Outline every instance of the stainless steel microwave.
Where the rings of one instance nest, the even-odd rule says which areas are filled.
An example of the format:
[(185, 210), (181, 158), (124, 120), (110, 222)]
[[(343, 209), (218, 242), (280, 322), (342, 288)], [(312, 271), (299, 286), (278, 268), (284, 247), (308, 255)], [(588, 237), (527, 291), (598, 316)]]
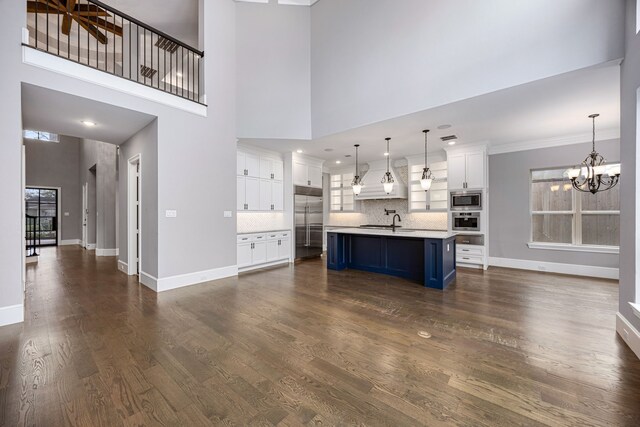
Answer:
[(476, 210), (482, 210), (482, 191), (457, 191), (450, 193), (450, 210), (453, 211)]

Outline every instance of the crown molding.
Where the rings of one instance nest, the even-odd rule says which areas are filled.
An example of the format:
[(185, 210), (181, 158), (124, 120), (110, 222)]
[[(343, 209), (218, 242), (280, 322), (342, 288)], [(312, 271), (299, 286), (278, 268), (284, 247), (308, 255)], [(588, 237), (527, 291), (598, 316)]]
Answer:
[[(489, 146), (489, 155), (502, 154), (521, 151), (562, 146), (590, 142), (592, 138), (592, 132), (567, 136), (514, 142)], [(599, 131), (596, 137), (596, 141), (604, 141), (620, 138), (620, 129), (608, 129), (610, 130)]]

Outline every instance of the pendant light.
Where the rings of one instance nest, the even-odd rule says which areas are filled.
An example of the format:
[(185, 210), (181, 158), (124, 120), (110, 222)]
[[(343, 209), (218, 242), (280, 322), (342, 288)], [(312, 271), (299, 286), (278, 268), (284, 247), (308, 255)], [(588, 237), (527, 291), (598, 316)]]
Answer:
[(385, 139), (387, 143), (387, 149), (386, 153), (387, 161), (387, 171), (384, 175), (382, 181), (381, 181), (383, 185), (385, 193), (389, 194), (393, 191), (394, 179), (390, 171), (390, 158), (389, 143), (391, 138), (387, 137)]
[(428, 167), (427, 157), (428, 143), (428, 134), (429, 130), (422, 130), (425, 135), (425, 146), (424, 150), (425, 158), (425, 164), (420, 182), (421, 186), (423, 190), (428, 191), (431, 187), (434, 178), (432, 173)]
[(359, 144), (355, 144), (354, 146), (356, 150), (356, 167), (354, 179), (353, 179), (351, 184), (354, 195), (357, 196), (361, 193), (363, 186), (361, 178), (359, 175), (358, 166), (358, 150)]
[(593, 114), (588, 116), (592, 121), (592, 151), (585, 159), (580, 166), (567, 170), (567, 174), (571, 181), (573, 188), (582, 192), (588, 192), (595, 194), (599, 192), (608, 190), (616, 186), (619, 181), (620, 175), (620, 165), (614, 165), (607, 167), (605, 159), (595, 150), (595, 120), (600, 114)]

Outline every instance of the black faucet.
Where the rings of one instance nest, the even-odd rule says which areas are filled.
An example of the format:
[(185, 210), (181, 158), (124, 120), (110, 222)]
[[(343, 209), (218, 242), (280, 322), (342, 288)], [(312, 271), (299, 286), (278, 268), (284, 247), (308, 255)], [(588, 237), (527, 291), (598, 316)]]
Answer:
[(397, 226), (395, 222), (397, 216), (398, 222), (401, 222), (401, 218), (399, 214), (395, 213), (397, 214), (394, 214), (392, 223), (391, 228), (392, 226), (392, 231), (395, 232), (396, 227), (400, 227), (401, 226)]

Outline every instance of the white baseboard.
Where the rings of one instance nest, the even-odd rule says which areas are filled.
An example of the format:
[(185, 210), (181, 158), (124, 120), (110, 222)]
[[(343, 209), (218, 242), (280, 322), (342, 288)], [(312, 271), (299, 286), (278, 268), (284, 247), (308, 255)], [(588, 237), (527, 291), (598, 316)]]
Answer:
[(77, 245), (81, 245), (81, 240), (79, 239), (71, 239), (67, 240), (62, 240), (59, 242), (59, 246)]
[(24, 308), (23, 304), (19, 304), (11, 306), (0, 307), (0, 326), (4, 326), (24, 322)]
[(151, 289), (157, 292), (162, 292), (170, 290), (224, 278), (238, 275), (238, 269), (236, 265), (220, 268), (162, 278), (157, 278), (149, 274), (142, 272), (140, 274), (140, 282)]
[(640, 333), (622, 314), (618, 312), (616, 316), (616, 331), (627, 344), (636, 355), (640, 359)]
[(587, 265), (583, 265), (559, 263), (505, 258), (493, 257), (489, 257), (489, 265), (493, 266), (545, 272), (602, 278), (619, 280), (619, 268), (602, 267)]
[(118, 261), (118, 269), (122, 272), (128, 275), (129, 275), (128, 269), (128, 265), (126, 262), (119, 260)]
[(25, 257), (25, 263), (27, 264), (38, 263), (39, 257), (40, 256), (31, 256), (29, 257)]
[(144, 272), (145, 271), (140, 271), (139, 275), (139, 279), (140, 283), (157, 292), (158, 292), (158, 280), (156, 277)]
[(86, 249), (89, 250), (96, 250), (96, 244), (94, 243), (87, 243), (86, 245)]
[(102, 257), (103, 256), (117, 256), (119, 255), (119, 251), (116, 247), (116, 249), (96, 249), (96, 256)]
[(264, 264), (254, 265), (241, 268), (238, 269), (238, 273), (241, 273), (250, 271), (269, 267), (286, 264), (290, 263), (290, 259), (283, 259)]

